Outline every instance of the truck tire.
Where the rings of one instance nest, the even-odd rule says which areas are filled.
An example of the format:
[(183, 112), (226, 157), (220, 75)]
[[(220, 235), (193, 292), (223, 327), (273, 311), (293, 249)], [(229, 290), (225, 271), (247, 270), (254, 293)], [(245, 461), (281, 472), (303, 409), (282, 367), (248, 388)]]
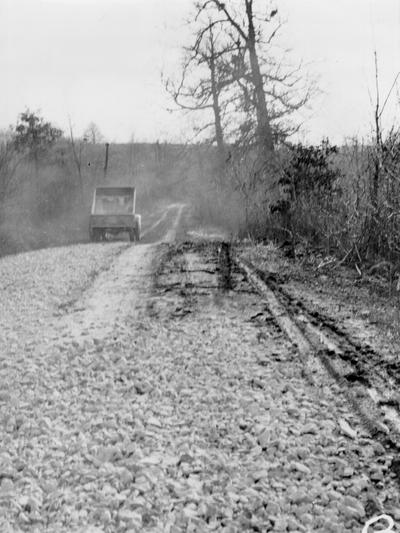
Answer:
[(91, 235), (91, 240), (94, 242), (98, 242), (102, 240), (104, 240), (104, 234), (102, 230), (98, 228), (94, 228), (91, 232), (90, 237)]

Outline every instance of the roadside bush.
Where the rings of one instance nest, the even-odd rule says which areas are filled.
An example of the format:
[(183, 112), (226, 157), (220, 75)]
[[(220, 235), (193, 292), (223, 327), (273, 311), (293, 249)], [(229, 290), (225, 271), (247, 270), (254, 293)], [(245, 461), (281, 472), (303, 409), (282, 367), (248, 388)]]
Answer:
[(341, 175), (340, 170), (332, 164), (332, 156), (338, 153), (338, 147), (330, 144), (326, 138), (320, 145), (314, 146), (306, 146), (299, 144), (290, 147), (289, 154), (289, 160), (283, 168), (283, 176), (280, 180), (281, 185), (289, 185), (292, 189), (292, 194), (295, 199), (299, 198), (316, 199), (321, 202), (328, 201), (333, 194), (339, 195), (341, 191), (337, 181)]
[(279, 191), (277, 198), (270, 206), (270, 213), (268, 217), (268, 225), (272, 230), (273, 237), (280, 239), (289, 239), (293, 244), (295, 240), (304, 239), (315, 246), (324, 242), (329, 251), (343, 231), (343, 191), (341, 186), (342, 172), (333, 164), (333, 158), (339, 151), (337, 147), (330, 145), (329, 140), (324, 140), (321, 144), (316, 146), (292, 145), (280, 151), (280, 167), (278, 174), (277, 187)]
[(353, 262), (374, 272), (376, 265), (384, 264), (392, 275), (400, 271), (400, 132), (391, 130), (384, 140), (371, 144), (362, 144), (355, 140), (340, 148), (333, 146), (325, 139), (320, 145), (306, 147), (299, 144), (280, 154), (282, 164), (279, 180), (280, 194), (278, 199), (271, 207), (267, 225), (273, 238), (288, 239), (321, 249), (326, 254), (335, 254), (343, 261)]

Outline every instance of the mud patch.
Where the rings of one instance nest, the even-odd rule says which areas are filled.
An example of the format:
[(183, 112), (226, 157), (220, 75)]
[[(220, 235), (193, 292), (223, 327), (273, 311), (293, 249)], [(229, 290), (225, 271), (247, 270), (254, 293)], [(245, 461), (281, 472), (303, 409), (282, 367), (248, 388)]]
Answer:
[[(183, 316), (189, 312), (196, 312), (202, 307), (209, 305), (210, 301), (218, 304), (224, 294), (237, 288), (240, 293), (245, 290), (249, 293), (254, 293), (240, 271), (232, 261), (230, 243), (217, 241), (196, 240), (198, 241), (186, 241), (178, 244), (164, 245), (163, 253), (153, 279), (153, 294), (152, 313), (158, 316), (164, 312), (171, 318), (178, 316)], [(154, 299), (166, 296), (163, 300), (156, 303)], [(169, 313), (165, 308), (169, 306)]]

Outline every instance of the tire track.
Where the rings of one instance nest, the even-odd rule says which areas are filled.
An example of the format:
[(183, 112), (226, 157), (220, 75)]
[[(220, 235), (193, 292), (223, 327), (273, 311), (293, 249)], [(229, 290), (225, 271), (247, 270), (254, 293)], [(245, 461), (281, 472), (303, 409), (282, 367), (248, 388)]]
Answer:
[[(384, 372), (371, 374), (372, 361), (363, 364), (358, 352), (363, 350), (370, 355), (372, 349), (354, 344), (344, 333), (339, 331), (336, 326), (332, 327), (329, 320), (324, 320), (320, 314), (318, 323), (315, 318), (315, 313), (309, 312), (302, 303), (291, 301), (290, 297), (284, 293), (281, 287), (253, 265), (236, 257), (236, 264), (259, 294), (265, 299), (268, 310), (280, 328), (294, 344), (303, 363), (308, 379), (317, 386), (326, 379), (326, 371), (339, 385), (349, 403), (356, 412), (369, 433), (385, 447), (387, 451), (395, 455), (391, 465), (391, 470), (400, 486), (400, 462), (396, 457), (400, 452), (400, 410), (389, 401), (392, 391), (388, 390), (388, 384), (395, 382)], [(375, 353), (375, 365), (379, 365), (379, 355)]]

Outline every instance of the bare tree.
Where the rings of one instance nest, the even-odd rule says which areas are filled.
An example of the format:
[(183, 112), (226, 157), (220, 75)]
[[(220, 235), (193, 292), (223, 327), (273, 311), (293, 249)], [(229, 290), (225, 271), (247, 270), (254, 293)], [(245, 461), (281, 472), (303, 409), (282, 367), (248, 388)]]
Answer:
[(247, 21), (247, 28), (236, 19), (231, 9), (228, 8), (226, 4), (217, 0), (206, 0), (208, 1), (197, 3), (198, 15), (203, 11), (207, 10), (209, 12), (216, 9), (218, 13), (213, 18), (207, 29), (217, 24), (228, 26), (230, 30), (235, 30), (238, 40), (242, 41), (244, 48), (248, 50), (251, 68), (252, 79), (256, 101), (257, 125), (257, 133), (260, 144), (264, 146), (267, 151), (274, 151), (273, 137), (270, 120), (267, 109), (263, 83), (256, 45), (256, 31), (253, 10), (253, 0), (244, 0), (245, 13)]
[(226, 158), (226, 152), (223, 122), (227, 112), (229, 100), (222, 98), (223, 92), (232, 82), (231, 76), (224, 67), (223, 57), (231, 51), (225, 45), (223, 48), (219, 47), (218, 36), (213, 26), (210, 22), (205, 33), (202, 28), (195, 34), (194, 44), (186, 49), (181, 78), (178, 84), (174, 83), (171, 79), (167, 80), (166, 87), (177, 105), (182, 109), (189, 111), (212, 112), (213, 120), (208, 120), (199, 128), (197, 133), (203, 133), (212, 127), (213, 133), (210, 140), (216, 142), (220, 169), (222, 169)]
[(92, 144), (95, 144), (100, 143), (104, 141), (104, 137), (101, 132), (99, 128), (94, 122), (90, 122), (83, 134), (83, 139)]
[(230, 56), (230, 66), (232, 77), (236, 80), (241, 92), (240, 106), (247, 118), (242, 124), (242, 132), (248, 141), (253, 136), (256, 141), (263, 159), (273, 152), (278, 138), (294, 131), (285, 121), (288, 116), (306, 104), (312, 92), (312, 86), (305, 82), (299, 66), (294, 68), (284, 62), (272, 52), (272, 44), (282, 24), (277, 17), (278, 9), (261, 7), (261, 3), (256, 0), (241, 0), (230, 5), (219, 0), (204, 0), (196, 3), (198, 22), (203, 18), (203, 33), (207, 33), (210, 28), (218, 27), (223, 29), (228, 47), (234, 43), (236, 52)]

